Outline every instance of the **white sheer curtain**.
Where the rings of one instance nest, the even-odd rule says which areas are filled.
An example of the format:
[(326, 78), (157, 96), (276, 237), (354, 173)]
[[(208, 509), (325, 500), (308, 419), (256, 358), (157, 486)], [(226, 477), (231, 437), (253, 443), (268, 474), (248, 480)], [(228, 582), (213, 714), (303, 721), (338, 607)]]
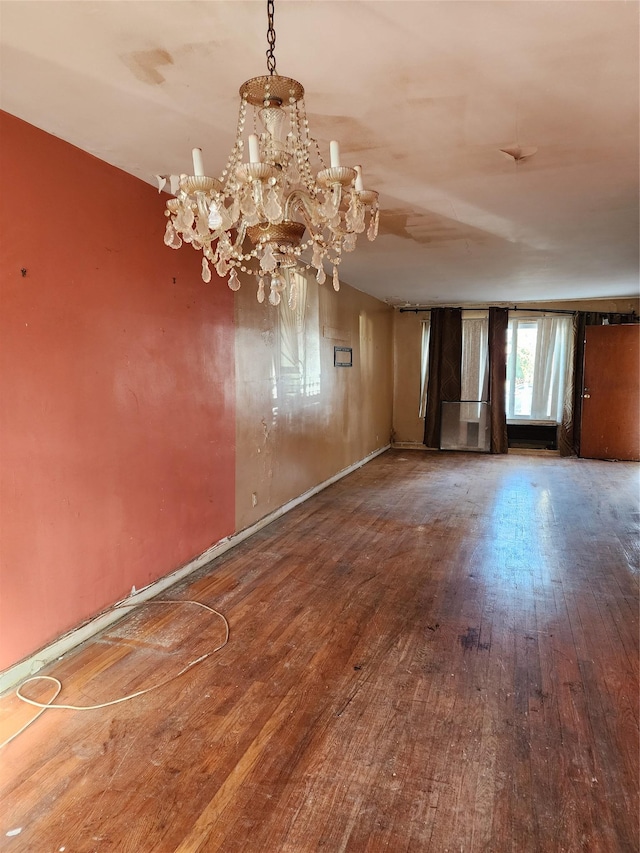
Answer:
[(571, 368), (569, 355), (572, 347), (572, 316), (560, 316), (527, 314), (510, 318), (509, 323), (510, 349), (507, 362), (507, 418), (562, 423), (564, 395)]
[[(488, 397), (488, 312), (464, 310), (462, 314), (462, 353), (461, 376), (461, 399), (469, 401), (486, 401)], [(482, 407), (477, 404), (470, 403), (461, 405), (461, 419), (468, 421), (479, 419)]]
[(538, 320), (538, 338), (537, 342), (531, 416), (534, 419), (551, 419), (561, 423), (564, 386), (571, 319), (567, 317), (545, 317)]
[(430, 319), (422, 319), (422, 326), (421, 359), (421, 377), (420, 396), (419, 417), (424, 419), (426, 412), (428, 385), (429, 353), (430, 331)]

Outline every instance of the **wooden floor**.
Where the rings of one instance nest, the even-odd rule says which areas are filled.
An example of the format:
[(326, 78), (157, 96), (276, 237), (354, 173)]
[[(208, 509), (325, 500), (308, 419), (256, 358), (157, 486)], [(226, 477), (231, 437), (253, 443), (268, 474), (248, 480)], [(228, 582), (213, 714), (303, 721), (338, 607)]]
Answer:
[[(0, 753), (0, 850), (36, 853), (176, 853), (252, 851), (259, 853), (447, 851), (637, 853), (638, 843), (638, 466), (535, 455), (488, 456), (391, 451), (319, 494), (172, 591), (172, 597), (195, 599), (223, 610), (232, 625), (227, 647), (163, 689), (113, 708), (89, 712), (49, 711)], [(147, 607), (49, 668), (65, 685), (58, 702), (95, 703), (152, 684), (220, 642), (220, 624), (198, 608)], [(0, 699), (0, 719), (5, 727), (32, 713), (11, 696)]]

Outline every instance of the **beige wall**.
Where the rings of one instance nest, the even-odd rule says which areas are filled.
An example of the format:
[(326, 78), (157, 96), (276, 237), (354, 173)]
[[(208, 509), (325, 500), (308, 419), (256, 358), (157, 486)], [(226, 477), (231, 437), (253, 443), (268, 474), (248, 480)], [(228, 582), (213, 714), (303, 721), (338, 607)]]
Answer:
[[(419, 418), (421, 337), (422, 333), (421, 322), (426, 314), (395, 311), (393, 325), (394, 359), (393, 414), (393, 443), (423, 445), (424, 419)], [(586, 311), (596, 311), (606, 313), (640, 313), (640, 300), (636, 298), (621, 298), (619, 299), (570, 301), (562, 302), (544, 302), (532, 304), (521, 304), (520, 308)], [(463, 307), (488, 307), (485, 305), (462, 306)]]
[[(304, 309), (299, 308), (299, 333), (291, 311), (257, 303), (253, 280), (243, 285), (236, 295), (236, 530), (240, 530), (388, 443), (391, 431), (392, 387), (392, 333), (393, 311), (383, 303), (343, 284), (339, 293), (335, 293), (329, 283), (320, 287), (310, 278)], [(334, 368), (334, 345), (353, 347), (353, 368)]]
[(424, 419), (419, 417), (421, 344), (422, 338), (422, 320), (429, 315), (422, 313), (400, 313), (396, 311), (394, 315), (394, 327), (393, 332), (394, 348), (393, 421), (393, 439), (395, 443), (423, 444), (424, 430)]
[[(546, 309), (566, 310), (587, 312), (618, 313), (640, 313), (640, 299), (636, 298), (626, 297), (627, 298), (607, 299), (595, 299), (575, 301), (538, 302), (532, 306), (532, 310), (548, 308)], [(525, 309), (529, 309), (529, 304), (519, 304), (518, 308)]]

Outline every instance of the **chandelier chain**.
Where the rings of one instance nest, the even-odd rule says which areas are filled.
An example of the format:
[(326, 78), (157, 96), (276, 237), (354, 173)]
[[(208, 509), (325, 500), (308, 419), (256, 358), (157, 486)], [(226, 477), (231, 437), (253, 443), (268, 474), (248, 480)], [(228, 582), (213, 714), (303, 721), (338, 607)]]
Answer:
[(274, 4), (274, 0), (267, 0), (267, 10), (268, 20), (267, 39), (269, 46), (266, 52), (267, 60), (267, 68), (270, 75), (276, 74), (276, 64), (275, 51), (276, 35), (274, 25), (274, 12), (275, 8)]

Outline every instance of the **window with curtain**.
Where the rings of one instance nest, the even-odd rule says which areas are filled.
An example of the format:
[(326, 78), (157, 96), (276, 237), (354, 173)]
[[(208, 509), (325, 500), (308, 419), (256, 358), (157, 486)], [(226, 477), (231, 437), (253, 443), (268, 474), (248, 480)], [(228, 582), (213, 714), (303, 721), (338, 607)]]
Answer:
[(430, 318), (422, 320), (421, 362), (421, 375), (420, 396), (419, 417), (424, 418), (426, 413), (428, 386), (429, 356), (430, 328)]
[[(461, 399), (468, 401), (486, 401), (488, 397), (488, 310), (462, 310), (462, 350), (461, 373)], [(479, 418), (481, 406), (468, 404), (461, 407), (461, 417), (466, 420), (474, 420)]]
[[(487, 400), (488, 386), (488, 310), (463, 310), (462, 316), (461, 398), (464, 400), (479, 401)], [(422, 319), (420, 403), (419, 416), (425, 418), (428, 390), (430, 325), (430, 319)], [(466, 406), (464, 416), (470, 419), (477, 418), (479, 414), (479, 406)]]
[(565, 387), (568, 380), (569, 360), (572, 343), (572, 318), (568, 316), (518, 313), (509, 317), (507, 335), (506, 415), (508, 420), (519, 420), (561, 422)]

